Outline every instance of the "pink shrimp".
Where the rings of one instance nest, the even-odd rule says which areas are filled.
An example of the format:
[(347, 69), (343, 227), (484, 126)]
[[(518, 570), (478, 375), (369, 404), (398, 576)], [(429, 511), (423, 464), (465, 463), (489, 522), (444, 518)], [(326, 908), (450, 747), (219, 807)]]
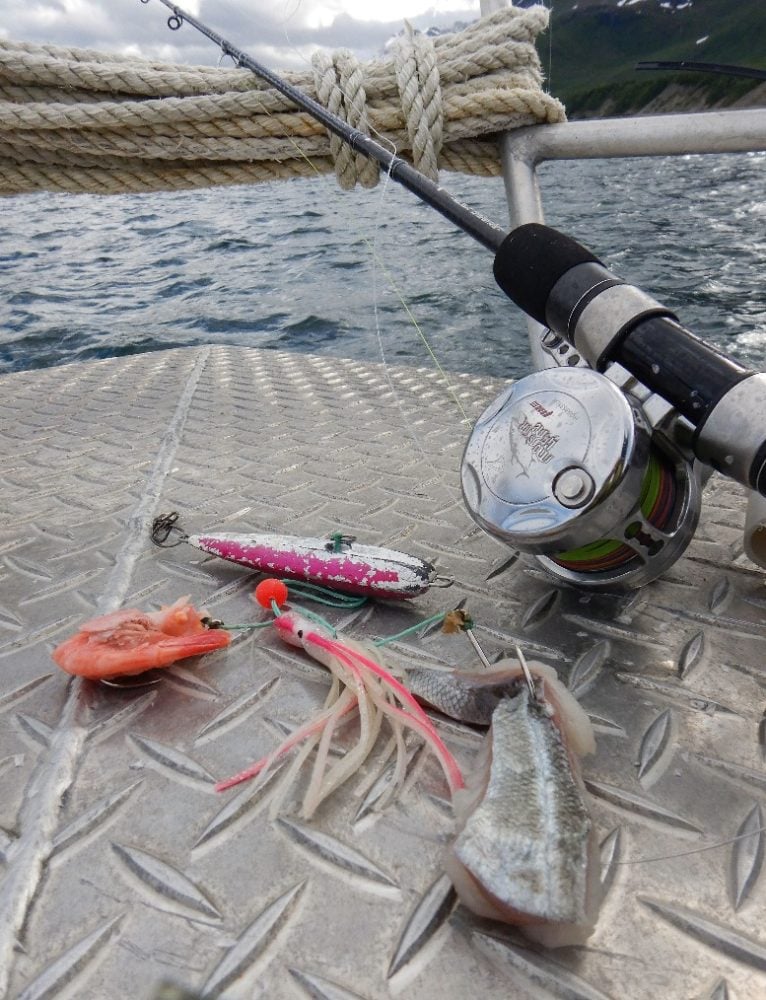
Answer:
[(207, 629), (202, 622), (203, 614), (188, 603), (188, 597), (182, 597), (171, 605), (161, 607), (159, 611), (147, 613), (137, 609), (123, 609), (84, 622), (78, 633), (61, 643), (52, 653), (53, 660), (66, 672), (94, 680), (136, 674), (155, 668), (164, 667), (181, 659), (223, 648), (231, 642), (231, 635), (223, 629)]

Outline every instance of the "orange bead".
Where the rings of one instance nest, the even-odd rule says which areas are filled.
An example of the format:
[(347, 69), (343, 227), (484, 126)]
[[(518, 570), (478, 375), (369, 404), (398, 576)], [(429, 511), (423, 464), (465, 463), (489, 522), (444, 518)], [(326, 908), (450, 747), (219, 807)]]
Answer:
[(266, 578), (257, 585), (254, 592), (255, 599), (259, 605), (267, 609), (271, 608), (272, 602), (274, 602), (280, 607), (286, 603), (288, 598), (288, 588), (281, 580), (274, 578)]

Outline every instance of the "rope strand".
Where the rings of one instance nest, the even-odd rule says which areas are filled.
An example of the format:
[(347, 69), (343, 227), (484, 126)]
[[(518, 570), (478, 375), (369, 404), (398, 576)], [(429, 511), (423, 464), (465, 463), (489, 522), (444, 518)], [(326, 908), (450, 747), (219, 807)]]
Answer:
[[(0, 195), (43, 190), (107, 194), (239, 184), (308, 175), (307, 156), (321, 173), (334, 170), (342, 187), (373, 186), (378, 180), (378, 167), (328, 136), (324, 128), (243, 69), (163, 65), (113, 54), (0, 40)], [(542, 70), (533, 42), (549, 21), (545, 7), (509, 8), (469, 25), (463, 32), (430, 39), (409, 29), (396, 41), (391, 58), (361, 66), (349, 51), (316, 54), (311, 71), (286, 74), (287, 79), (345, 117), (354, 126), (380, 135), (407, 154), (421, 171), (435, 179), (440, 168), (489, 176), (501, 173), (495, 134), (515, 127), (564, 120), (564, 107), (542, 90)], [(299, 155), (285, 137), (291, 137), (304, 155)]]

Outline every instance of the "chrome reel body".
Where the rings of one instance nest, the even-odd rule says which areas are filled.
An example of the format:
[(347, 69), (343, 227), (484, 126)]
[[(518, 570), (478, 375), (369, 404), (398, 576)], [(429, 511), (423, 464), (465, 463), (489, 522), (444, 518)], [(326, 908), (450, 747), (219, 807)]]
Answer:
[(569, 346), (547, 331), (542, 338), (543, 349), (558, 366), (532, 373), (507, 388), (480, 416), (466, 445), (461, 468), (462, 491), (470, 514), (484, 530), (523, 552), (534, 554), (550, 573), (573, 584), (591, 588), (638, 587), (657, 577), (678, 559), (694, 535), (701, 506), (701, 469), (683, 442), (690, 430), (667, 403), (654, 395), (616, 364), (602, 374), (589, 367)]

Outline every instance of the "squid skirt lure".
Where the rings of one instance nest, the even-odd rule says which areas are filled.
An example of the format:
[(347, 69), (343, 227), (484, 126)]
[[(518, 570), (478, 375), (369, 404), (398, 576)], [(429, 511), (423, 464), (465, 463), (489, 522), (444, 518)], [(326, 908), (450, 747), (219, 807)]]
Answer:
[[(290, 611), (276, 617), (274, 624), (282, 638), (292, 645), (299, 646), (331, 671), (334, 681), (323, 708), (311, 719), (288, 737), (272, 752), (241, 772), (216, 784), (216, 790), (221, 791), (266, 772), (292, 749), (303, 744), (272, 802), (271, 813), (275, 816), (300, 767), (313, 750), (317, 751), (312, 773), (302, 804), (302, 816), (309, 819), (323, 801), (358, 770), (373, 749), (385, 718), (392, 729), (397, 758), (391, 794), (400, 786), (405, 777), (406, 757), (404, 730), (409, 729), (417, 733), (435, 755), (443, 770), (452, 793), (463, 787), (464, 781), (457, 763), (442, 741), (429, 718), (410, 692), (380, 663), (375, 651), (350, 640), (342, 642), (320, 633), (315, 625), (295, 612)], [(329, 765), (328, 758), (331, 741), (340, 721), (354, 710), (359, 710), (360, 730), (358, 742), (339, 762)]]

